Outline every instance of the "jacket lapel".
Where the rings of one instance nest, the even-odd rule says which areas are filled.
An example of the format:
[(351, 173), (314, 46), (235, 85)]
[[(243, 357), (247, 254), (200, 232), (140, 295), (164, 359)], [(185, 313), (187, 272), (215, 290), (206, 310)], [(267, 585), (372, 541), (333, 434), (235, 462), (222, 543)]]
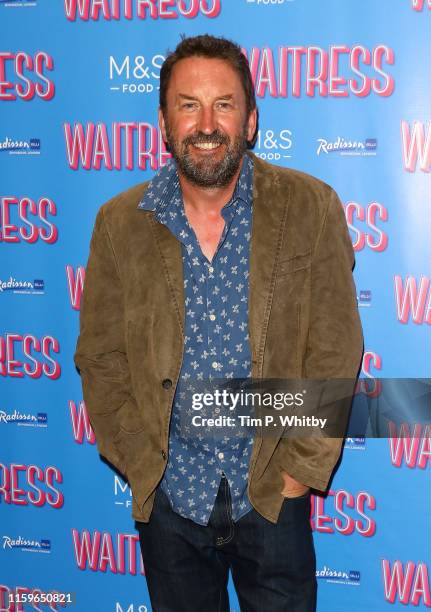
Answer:
[(253, 200), (252, 233), (250, 254), (249, 301), (249, 329), (252, 354), (252, 372), (253, 378), (262, 377), (264, 348), (275, 284), (275, 273), (281, 247), (290, 194), (281, 188), (278, 175), (273, 170), (272, 166), (264, 162), (254, 155), (249, 153), (254, 159)]
[(184, 337), (185, 321), (185, 305), (182, 256), (182, 245), (166, 226), (155, 220), (154, 215), (150, 215), (149, 218), (155, 238), (157, 243), (163, 264), (164, 273), (170, 289), (182, 334)]

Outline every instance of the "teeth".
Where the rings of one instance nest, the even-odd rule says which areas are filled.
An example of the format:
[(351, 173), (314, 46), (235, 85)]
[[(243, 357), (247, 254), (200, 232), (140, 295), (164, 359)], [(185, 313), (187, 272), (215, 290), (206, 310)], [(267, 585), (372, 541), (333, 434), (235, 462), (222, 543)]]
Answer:
[(208, 150), (217, 148), (219, 145), (219, 143), (201, 143), (193, 145), (198, 148)]

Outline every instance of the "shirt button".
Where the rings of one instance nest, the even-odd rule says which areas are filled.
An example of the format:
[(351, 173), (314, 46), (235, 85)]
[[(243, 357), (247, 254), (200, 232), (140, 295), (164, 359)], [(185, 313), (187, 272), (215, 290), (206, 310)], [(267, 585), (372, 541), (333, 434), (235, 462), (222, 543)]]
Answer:
[(164, 389), (168, 389), (172, 387), (172, 380), (170, 379), (164, 379), (162, 382), (162, 386)]
[(211, 265), (208, 269), (210, 273), (214, 272), (214, 269)]
[(222, 452), (218, 453), (218, 458), (222, 460), (223, 458), (224, 460), (224, 454), (225, 453)]
[(212, 368), (217, 369), (219, 364), (217, 364), (219, 363), (215, 361), (213, 362), (212, 363)]
[(165, 460), (167, 456), (165, 451), (163, 450), (162, 449), (161, 454), (163, 459)]
[(214, 321), (216, 319), (216, 315), (214, 314), (210, 314), (209, 317), (211, 321)]

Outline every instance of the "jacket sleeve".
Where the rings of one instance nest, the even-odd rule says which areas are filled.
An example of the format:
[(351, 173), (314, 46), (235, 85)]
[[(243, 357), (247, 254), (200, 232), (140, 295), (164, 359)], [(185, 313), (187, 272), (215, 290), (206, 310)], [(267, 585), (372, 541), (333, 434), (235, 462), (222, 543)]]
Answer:
[[(354, 254), (342, 205), (336, 193), (331, 188), (325, 213), (313, 251), (311, 267), (311, 307), (307, 346), (303, 368), (303, 378), (319, 381), (326, 380), (323, 393), (326, 398), (336, 394), (341, 384), (344, 394), (344, 401), (334, 404), (333, 414), (336, 419), (341, 406), (345, 412), (341, 415), (346, 422), (363, 353), (363, 339), (352, 272), (354, 261)], [(284, 454), (288, 461), (290, 475), (301, 483), (322, 491), (326, 489), (332, 473), (340, 455), (343, 438), (316, 436), (285, 440)], [(343, 427), (338, 426), (336, 436), (344, 435)], [(345, 379), (337, 383), (334, 379)]]
[(114, 442), (114, 437), (119, 431), (119, 414), (123, 407), (135, 401), (132, 394), (130, 376), (126, 352), (126, 326), (124, 318), (124, 300), (118, 266), (109, 236), (106, 229), (102, 207), (97, 216), (91, 242), (80, 312), (80, 330), (75, 357), (75, 363), (81, 374), (84, 400), (91, 424), (95, 433), (98, 450), (111, 464), (124, 473), (124, 466)]

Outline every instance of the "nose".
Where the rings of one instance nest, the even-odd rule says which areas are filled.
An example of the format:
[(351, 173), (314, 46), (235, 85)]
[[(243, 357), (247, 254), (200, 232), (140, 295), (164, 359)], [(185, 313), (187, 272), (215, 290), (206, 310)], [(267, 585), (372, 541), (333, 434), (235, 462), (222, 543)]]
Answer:
[(216, 128), (216, 120), (214, 110), (211, 106), (209, 107), (202, 107), (199, 116), (198, 127), (197, 125), (198, 131), (209, 135), (213, 133)]

